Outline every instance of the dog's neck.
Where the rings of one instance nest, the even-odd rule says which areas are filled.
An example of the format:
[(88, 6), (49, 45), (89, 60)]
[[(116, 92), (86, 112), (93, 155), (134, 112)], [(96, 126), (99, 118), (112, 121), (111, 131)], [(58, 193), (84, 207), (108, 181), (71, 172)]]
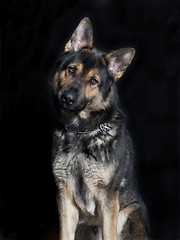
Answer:
[(88, 117), (89, 118), (81, 118), (82, 114), (77, 113), (67, 112), (61, 111), (60, 119), (60, 123), (61, 127), (62, 128), (69, 132), (79, 134), (83, 134), (103, 132), (103, 133), (108, 132), (109, 132), (111, 128), (111, 124), (118, 119), (123, 119), (124, 117), (123, 113), (119, 112), (115, 112), (111, 109), (110, 108), (107, 115), (107, 111), (92, 112)]
[(106, 115), (105, 111), (93, 112), (86, 116), (81, 112), (79, 113), (69, 112), (61, 111), (61, 113), (60, 117), (62, 125), (63, 125), (68, 129), (75, 132), (78, 131), (83, 132), (87, 132), (96, 130), (100, 125), (104, 123), (105, 119), (105, 115)]

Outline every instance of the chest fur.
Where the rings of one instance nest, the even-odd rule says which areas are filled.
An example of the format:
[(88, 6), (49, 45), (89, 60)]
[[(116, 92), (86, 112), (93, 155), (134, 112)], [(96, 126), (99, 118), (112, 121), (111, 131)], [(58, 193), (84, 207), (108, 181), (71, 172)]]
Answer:
[(65, 136), (59, 132), (57, 132), (55, 140), (54, 158), (53, 167), (53, 171), (57, 185), (59, 189), (66, 187), (75, 201), (78, 206), (84, 211), (85, 208), (88, 213), (94, 214), (95, 208), (95, 200), (98, 196), (99, 189), (106, 187), (110, 183), (115, 167), (112, 163), (108, 163), (110, 156), (110, 150), (104, 146), (104, 142), (103, 138), (100, 139), (96, 138), (93, 140), (88, 140), (88, 144), (84, 142), (84, 140), (80, 138), (71, 136)]
[(112, 173), (113, 166), (110, 164), (106, 165), (101, 162), (97, 162), (97, 159), (93, 156), (71, 150), (73, 151), (69, 153), (61, 153), (59, 152), (55, 159), (53, 166), (53, 170), (57, 181), (60, 185), (61, 183), (66, 184), (69, 180), (73, 179), (77, 180), (81, 178), (83, 178), (87, 185), (89, 181), (90, 182), (95, 186), (102, 185), (100, 186), (106, 185), (109, 183)]
[(88, 139), (85, 141), (84, 139), (73, 136), (73, 135), (69, 136), (65, 136), (59, 132), (56, 141), (54, 152), (55, 152), (54, 157), (53, 170), (56, 177), (59, 182), (67, 182), (71, 178), (78, 178), (80, 174), (87, 182), (91, 180), (96, 185), (100, 184), (105, 185), (109, 182), (112, 169), (111, 164), (106, 164), (109, 162), (110, 154), (111, 154), (109, 149), (105, 143), (105, 139), (101, 138)]

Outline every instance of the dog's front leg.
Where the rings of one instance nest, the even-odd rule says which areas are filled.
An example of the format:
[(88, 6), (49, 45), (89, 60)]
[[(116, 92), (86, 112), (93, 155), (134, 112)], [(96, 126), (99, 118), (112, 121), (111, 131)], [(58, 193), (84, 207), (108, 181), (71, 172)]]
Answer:
[(102, 200), (99, 203), (100, 210), (99, 213), (100, 218), (102, 227), (102, 230), (103, 240), (117, 240), (117, 226), (119, 210), (119, 197), (118, 193), (114, 193), (112, 197), (109, 197), (109, 196), (102, 199), (103, 198), (99, 198)]
[(58, 210), (59, 214), (59, 240), (74, 240), (75, 238), (75, 234), (78, 221), (79, 217), (79, 212), (77, 207), (76, 207), (74, 202), (70, 194), (68, 193), (67, 189), (60, 191), (57, 197)]

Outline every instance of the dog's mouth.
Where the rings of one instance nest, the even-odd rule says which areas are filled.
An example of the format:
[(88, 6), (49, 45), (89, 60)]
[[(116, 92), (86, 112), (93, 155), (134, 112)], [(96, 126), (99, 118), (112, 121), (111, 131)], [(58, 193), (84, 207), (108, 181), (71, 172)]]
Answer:
[(61, 109), (67, 112), (71, 112), (78, 113), (84, 110), (85, 108), (85, 106), (68, 106), (65, 104), (60, 102), (59, 104), (60, 108)]

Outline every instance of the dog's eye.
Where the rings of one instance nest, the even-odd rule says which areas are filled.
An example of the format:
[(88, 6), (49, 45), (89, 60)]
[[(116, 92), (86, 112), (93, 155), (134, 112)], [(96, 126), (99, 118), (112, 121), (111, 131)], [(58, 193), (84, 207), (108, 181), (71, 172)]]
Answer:
[(68, 72), (70, 75), (74, 75), (76, 71), (76, 67), (68, 67)]
[(89, 80), (89, 84), (92, 86), (94, 86), (98, 84), (98, 80), (96, 78), (92, 78)]

